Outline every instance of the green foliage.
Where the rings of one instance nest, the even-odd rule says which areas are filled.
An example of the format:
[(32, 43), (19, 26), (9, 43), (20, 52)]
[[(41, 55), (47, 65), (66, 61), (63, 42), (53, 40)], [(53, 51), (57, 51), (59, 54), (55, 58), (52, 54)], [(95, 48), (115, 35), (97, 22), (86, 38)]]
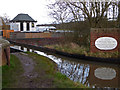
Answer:
[(67, 76), (60, 73), (61, 72), (56, 72), (54, 76), (55, 77), (54, 81), (56, 89), (57, 88), (67, 88), (65, 87), (70, 88), (88, 88), (78, 82), (74, 82), (72, 81), (68, 78), (67, 77)]
[(57, 67), (56, 63), (55, 65), (54, 62), (43, 56), (38, 55), (38, 54), (27, 52), (27, 55), (28, 53), (30, 57), (33, 58), (36, 64), (35, 67), (35, 71), (38, 71), (38, 73), (40, 69), (42, 69), (47, 73), (53, 73), (55, 70), (54, 66), (55, 67)]
[(60, 79), (68, 80), (67, 76), (60, 73), (61, 72), (56, 72), (55, 74), (55, 78), (56, 76), (59, 80)]

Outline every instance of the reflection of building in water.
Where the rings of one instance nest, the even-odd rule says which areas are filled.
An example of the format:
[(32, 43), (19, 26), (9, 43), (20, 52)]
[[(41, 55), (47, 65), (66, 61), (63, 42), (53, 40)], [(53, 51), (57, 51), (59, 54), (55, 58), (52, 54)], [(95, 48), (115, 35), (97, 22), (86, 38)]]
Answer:
[(27, 52), (25, 51), (33, 52), (33, 50), (29, 48), (21, 47), (23, 46), (18, 46), (14, 45), (14, 46), (11, 45), (10, 47), (14, 49), (23, 50), (21, 51)]
[(90, 68), (89, 78), (88, 79), (90, 86), (95, 85), (95, 87), (120, 87), (120, 82), (119, 84), (120, 79), (120, 75), (119, 77), (120, 72), (120, 68), (115, 67), (115, 68), (101, 66), (99, 65), (91, 65)]

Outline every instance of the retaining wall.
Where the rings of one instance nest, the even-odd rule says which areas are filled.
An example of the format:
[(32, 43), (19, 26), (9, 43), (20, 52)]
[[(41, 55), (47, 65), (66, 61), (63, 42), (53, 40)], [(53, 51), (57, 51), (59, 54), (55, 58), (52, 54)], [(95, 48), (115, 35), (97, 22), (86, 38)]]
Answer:
[(0, 58), (1, 62), (0, 60), (0, 66), (3, 65), (10, 65), (10, 45), (9, 47), (10, 43), (8, 41), (1, 39), (0, 40)]
[(45, 38), (58, 37), (62, 37), (63, 34), (61, 33), (48, 33), (34, 32), (11, 32), (10, 35), (10, 39), (19, 39), (32, 38)]
[(41, 46), (48, 45), (57, 44), (61, 42), (64, 38), (62, 37), (57, 38), (59, 37), (54, 38), (56, 37), (52, 38), (35, 38), (37, 39), (31, 38), (17, 39), (9, 39), (9, 41), (12, 41), (18, 43), (31, 45), (36, 46)]

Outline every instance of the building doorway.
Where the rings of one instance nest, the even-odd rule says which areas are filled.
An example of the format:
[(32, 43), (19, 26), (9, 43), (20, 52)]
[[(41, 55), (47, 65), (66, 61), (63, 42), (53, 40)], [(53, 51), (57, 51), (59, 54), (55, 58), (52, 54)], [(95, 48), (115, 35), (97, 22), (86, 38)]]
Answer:
[(27, 31), (31, 30), (30, 29), (30, 26), (28, 22), (27, 24)]
[(23, 31), (23, 22), (21, 22), (20, 25), (20, 31)]

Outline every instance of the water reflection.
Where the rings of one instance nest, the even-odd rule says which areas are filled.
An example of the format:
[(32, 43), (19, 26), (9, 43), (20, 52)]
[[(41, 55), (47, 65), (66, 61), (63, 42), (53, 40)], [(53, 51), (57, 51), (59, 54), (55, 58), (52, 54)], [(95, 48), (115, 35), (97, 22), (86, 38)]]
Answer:
[(115, 78), (116, 77), (116, 73), (115, 69), (103, 67), (101, 68), (97, 68), (94, 72), (94, 74), (97, 78), (105, 80), (111, 80)]
[(16, 48), (20, 50), (23, 49), (21, 50), (27, 51), (34, 52), (38, 54), (49, 58), (55, 62), (56, 63), (57, 63), (59, 71), (64, 74), (72, 80), (76, 82), (79, 82), (89, 87), (95, 88), (104, 87), (108, 88), (111, 87), (117, 88), (119, 87), (120, 89), (120, 82), (119, 84), (120, 78), (120, 67), (118, 65), (112, 64), (101, 63), (91, 62), (81, 60), (73, 59), (66, 57), (53, 55), (35, 50), (24, 48), (23, 47), (21, 48), (17, 46), (17, 48), (15, 45), (15, 49)]

